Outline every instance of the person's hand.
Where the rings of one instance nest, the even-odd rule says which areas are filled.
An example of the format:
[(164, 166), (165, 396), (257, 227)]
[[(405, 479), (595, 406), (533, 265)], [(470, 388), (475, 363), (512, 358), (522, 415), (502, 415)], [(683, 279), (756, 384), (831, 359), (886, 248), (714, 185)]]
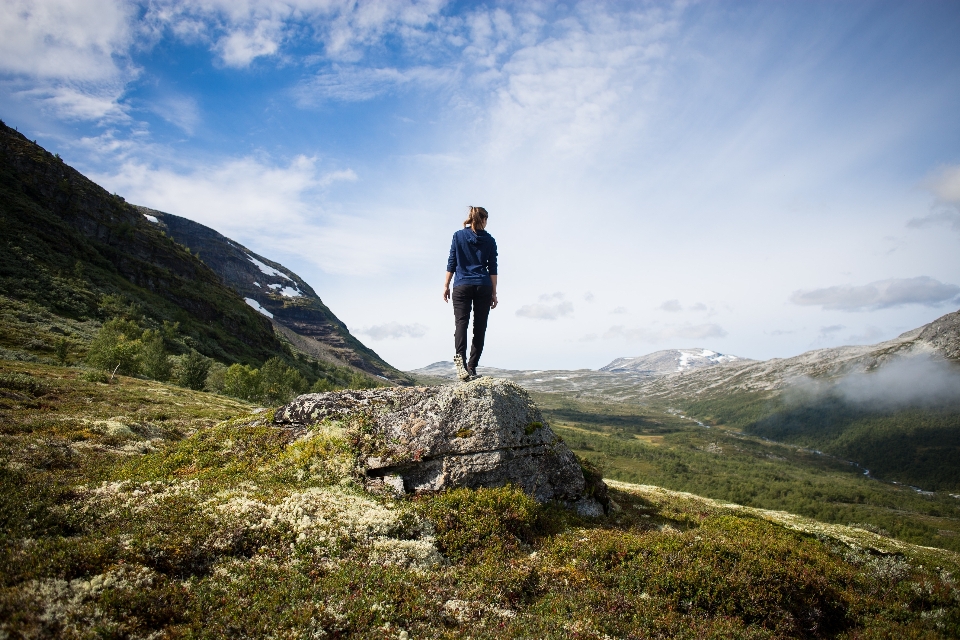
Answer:
[(444, 289), (443, 294), (443, 298), (444, 302), (449, 302), (450, 296), (450, 289), (447, 285)]
[(498, 303), (497, 295), (495, 291), (492, 295), (491, 302), (491, 309), (493, 309), (497, 307)]

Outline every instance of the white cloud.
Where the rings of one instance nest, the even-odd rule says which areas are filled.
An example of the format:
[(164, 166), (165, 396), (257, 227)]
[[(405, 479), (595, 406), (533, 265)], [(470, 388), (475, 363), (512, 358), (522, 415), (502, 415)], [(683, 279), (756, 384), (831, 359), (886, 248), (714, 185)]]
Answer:
[(389, 33), (401, 41), (415, 43), (429, 38), (432, 32), (428, 28), (439, 16), (439, 12), (446, 3), (442, 0), (383, 0), (357, 3), (351, 0), (249, 0), (238, 2), (227, 0), (155, 0), (149, 4), (143, 20), (143, 30), (156, 36), (166, 31), (187, 41), (206, 42), (225, 66), (240, 68), (247, 67), (258, 58), (282, 54), (281, 47), (286, 40), (297, 38), (313, 38), (322, 46), (326, 59), (354, 62), (361, 57), (363, 48), (380, 45), (385, 34)]
[(280, 24), (261, 21), (255, 24), (252, 30), (240, 30), (234, 31), (220, 38), (215, 47), (225, 65), (231, 67), (246, 67), (256, 58), (275, 54), (279, 48), (280, 33)]
[(28, 75), (37, 78), (52, 80), (66, 79), (75, 82), (112, 80), (122, 75), (124, 59), (133, 39), (132, 19), (136, 7), (132, 3), (115, 0), (5, 0), (0, 16), (0, 70), (8, 73)]
[(113, 123), (129, 120), (126, 110), (120, 103), (126, 84), (137, 76), (138, 71), (127, 55), (134, 41), (134, 6), (130, 3), (112, 0), (7, 0), (0, 12), (0, 73), (7, 75), (4, 90), (18, 97), (35, 103), (40, 110), (65, 120), (88, 120)]
[(522, 306), (515, 313), (516, 316), (544, 320), (554, 320), (572, 314), (574, 309), (572, 303), (564, 300), (564, 294), (557, 292), (557, 293), (541, 295), (538, 303), (534, 303)]
[(660, 309), (665, 311), (672, 312), (677, 312), (682, 310), (682, 307), (677, 299), (673, 299), (665, 301), (660, 305)]
[[(541, 32), (541, 21), (531, 20), (524, 24), (513, 23), (495, 31), (509, 46), (480, 47), (492, 73), (478, 75), (478, 79), (488, 78), (496, 95), (490, 113), (491, 136), (490, 149), (491, 155), (500, 155), (532, 140), (561, 154), (578, 154), (596, 148), (596, 144), (614, 134), (622, 136), (630, 121), (641, 119), (645, 103), (656, 83), (656, 67), (665, 52), (660, 40), (675, 27), (669, 8), (647, 7), (614, 15), (593, 4), (578, 6), (579, 14), (554, 23), (549, 33)], [(498, 67), (497, 62), (504, 48), (512, 50)], [(485, 42), (484, 37), (475, 36), (475, 42)]]
[(370, 336), (373, 340), (408, 338), (422, 338), (426, 333), (428, 328), (423, 325), (415, 323), (413, 324), (402, 324), (393, 322), (368, 327), (358, 330), (358, 333)]
[(150, 100), (148, 108), (165, 120), (176, 126), (188, 134), (192, 135), (201, 120), (200, 110), (195, 99), (186, 96), (174, 95), (164, 95)]
[(612, 314), (619, 315), (626, 314), (628, 313), (628, 309), (626, 307), (620, 306), (611, 311), (610, 313)]
[(352, 182), (358, 180), (357, 174), (351, 169), (344, 170), (339, 170), (327, 173), (319, 179), (318, 183), (321, 187), (325, 187), (337, 182)]
[(318, 74), (311, 79), (301, 84), (294, 92), (299, 104), (305, 107), (329, 100), (345, 102), (365, 101), (407, 86), (422, 88), (438, 86), (450, 82), (454, 76), (454, 71), (423, 66), (405, 69), (385, 68), (343, 67), (335, 64), (331, 69)]
[(629, 328), (619, 325), (610, 327), (603, 335), (603, 339), (615, 339), (640, 342), (657, 343), (679, 339), (700, 340), (710, 338), (719, 338), (724, 337), (728, 334), (721, 326), (711, 323), (705, 324), (687, 325), (654, 329), (644, 327), (638, 328)]
[(114, 82), (79, 85), (73, 84), (44, 82), (40, 87), (18, 92), (17, 96), (35, 101), (41, 109), (52, 112), (56, 117), (67, 120), (88, 120), (106, 123), (128, 122), (130, 119), (124, 106), (119, 103), (124, 89), (122, 84)]
[(950, 284), (946, 284), (926, 276), (912, 278), (883, 280), (863, 285), (842, 285), (807, 291), (802, 290), (794, 292), (789, 299), (795, 304), (806, 306), (819, 306), (826, 310), (861, 311), (898, 307), (910, 304), (920, 304), (930, 306), (936, 306), (950, 301), (960, 293), (960, 287)]

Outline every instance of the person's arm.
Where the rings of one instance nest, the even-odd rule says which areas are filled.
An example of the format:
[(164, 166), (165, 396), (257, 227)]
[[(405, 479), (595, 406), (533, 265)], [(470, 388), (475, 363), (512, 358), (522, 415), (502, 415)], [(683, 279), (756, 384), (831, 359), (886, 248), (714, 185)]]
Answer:
[(443, 292), (443, 300), (448, 303), (450, 296), (450, 283), (454, 273), (448, 271), (445, 275), (444, 289)]
[(451, 244), (445, 277), (443, 296), (444, 301), (448, 303), (450, 296), (450, 284), (457, 266), (456, 247), (456, 234), (454, 234)]
[(496, 308), (498, 303), (497, 294), (497, 279), (498, 269), (497, 260), (498, 254), (496, 242), (491, 235), (490, 240), (492, 246), (492, 250), (488, 256), (487, 265), (488, 272), (490, 276), (492, 284), (492, 288), (491, 309)]

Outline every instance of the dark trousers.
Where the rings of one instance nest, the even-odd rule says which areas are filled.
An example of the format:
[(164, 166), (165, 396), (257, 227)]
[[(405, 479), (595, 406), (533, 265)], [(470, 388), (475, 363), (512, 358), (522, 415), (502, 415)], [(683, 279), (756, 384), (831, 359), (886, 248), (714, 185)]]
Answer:
[[(481, 285), (463, 285), (455, 287), (452, 291), (452, 298), (455, 317), (455, 352), (463, 358), (468, 368), (473, 369), (477, 366), (483, 349), (485, 333), (492, 297), (492, 287)], [(467, 330), (472, 306), (474, 311), (473, 332), (469, 361), (466, 357), (467, 341)]]

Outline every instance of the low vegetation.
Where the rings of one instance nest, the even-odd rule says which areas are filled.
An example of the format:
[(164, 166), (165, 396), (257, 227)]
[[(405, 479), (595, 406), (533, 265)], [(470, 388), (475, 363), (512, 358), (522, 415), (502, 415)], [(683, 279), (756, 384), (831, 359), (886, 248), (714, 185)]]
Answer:
[(610, 492), (619, 510), (604, 518), (582, 519), (562, 508), (538, 504), (511, 487), (407, 498), (367, 493), (358, 482), (350, 422), (327, 422), (304, 434), (272, 427), (269, 414), (241, 401), (158, 382), (117, 375), (111, 384), (84, 381), (79, 369), (0, 360), (0, 631), (7, 637), (157, 637), (560, 638), (661, 637), (697, 638), (956, 637), (960, 632), (957, 555), (893, 542), (864, 530), (780, 521), (771, 513), (735, 509), (707, 500), (634, 485), (616, 485)]
[(848, 402), (838, 396), (827, 395), (791, 400), (760, 393), (734, 393), (718, 397), (676, 402), (677, 407), (707, 423), (725, 426), (759, 437), (820, 450), (831, 455), (856, 462), (877, 478), (914, 486), (926, 490), (960, 492), (960, 398), (921, 406), (884, 407)]
[(908, 486), (885, 482), (864, 474), (864, 469), (844, 459), (808, 448), (764, 440), (735, 430), (701, 426), (692, 418), (625, 403), (611, 404), (582, 402), (556, 394), (541, 394), (534, 396), (553, 428), (577, 454), (601, 467), (605, 477), (629, 482), (649, 484), (760, 508), (784, 510), (826, 522), (858, 526), (913, 543), (960, 551), (960, 499), (950, 492), (920, 492)]

